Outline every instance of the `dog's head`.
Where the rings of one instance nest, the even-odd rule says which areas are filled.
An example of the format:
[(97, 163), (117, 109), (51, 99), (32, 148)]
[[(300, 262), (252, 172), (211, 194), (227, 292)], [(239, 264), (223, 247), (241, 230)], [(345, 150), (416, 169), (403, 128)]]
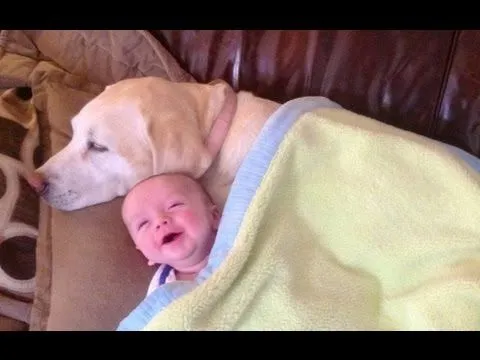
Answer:
[(148, 77), (124, 80), (108, 87), (102, 93), (87, 104), (72, 120), (72, 137), (67, 146), (54, 155), (31, 176), (29, 182), (50, 205), (56, 208), (69, 211), (108, 201), (118, 196), (122, 196), (137, 182), (154, 174), (169, 172), (181, 172), (198, 179), (209, 168), (218, 150), (218, 137), (211, 139), (209, 134), (217, 118), (224, 118), (225, 111), (231, 111), (230, 101), (235, 95), (232, 89), (223, 81), (207, 84), (175, 83), (159, 78)]

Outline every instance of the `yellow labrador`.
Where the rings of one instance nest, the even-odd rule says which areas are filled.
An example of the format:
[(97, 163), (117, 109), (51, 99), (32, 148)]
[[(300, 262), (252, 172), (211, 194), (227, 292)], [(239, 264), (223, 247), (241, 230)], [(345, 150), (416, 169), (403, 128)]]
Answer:
[(168, 172), (180, 172), (188, 174), (201, 181), (216, 203), (222, 208), (235, 175), (242, 161), (268, 117), (281, 105), (256, 96), (248, 92), (235, 93), (228, 84), (222, 81), (216, 81), (208, 84), (171, 82), (158, 77), (146, 77), (123, 80), (106, 88), (102, 93), (85, 105), (72, 120), (72, 138), (66, 147), (53, 156), (32, 174), (29, 181), (49, 205), (62, 210), (69, 211), (108, 201), (118, 196), (123, 196), (137, 182), (151, 175)]

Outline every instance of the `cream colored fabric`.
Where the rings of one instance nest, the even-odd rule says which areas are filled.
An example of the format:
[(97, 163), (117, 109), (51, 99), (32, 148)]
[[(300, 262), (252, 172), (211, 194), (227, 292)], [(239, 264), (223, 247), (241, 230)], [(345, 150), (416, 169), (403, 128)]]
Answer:
[[(300, 118), (284, 137), (273, 158), (265, 167), (262, 180), (246, 210), (230, 251), (216, 272), (192, 291), (170, 303), (151, 320), (143, 330), (480, 330), (480, 175), (437, 142), (342, 109), (325, 109), (307, 113)], [(256, 151), (268, 153), (268, 143)], [(254, 174), (258, 171), (253, 165), (248, 172)]]

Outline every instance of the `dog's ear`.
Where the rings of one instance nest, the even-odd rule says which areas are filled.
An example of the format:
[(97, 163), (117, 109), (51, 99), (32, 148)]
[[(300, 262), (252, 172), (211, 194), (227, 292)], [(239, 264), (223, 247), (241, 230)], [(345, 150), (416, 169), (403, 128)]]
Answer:
[(236, 94), (229, 84), (220, 79), (208, 83), (212, 88), (209, 98), (205, 119), (209, 132), (205, 141), (208, 149), (214, 158), (215, 158), (224, 142), (224, 141), (236, 111), (237, 101)]
[(215, 119), (220, 115), (229, 94), (232, 90), (228, 83), (221, 79), (217, 79), (212, 81), (207, 84), (211, 89), (208, 101), (206, 113), (205, 115), (207, 124), (213, 124)]
[(223, 142), (228, 128), (221, 125), (216, 127), (217, 120), (224, 118), (226, 100), (230, 93), (228, 84), (222, 81), (215, 81), (205, 85), (207, 90), (202, 95), (198, 92), (199, 101), (206, 103), (203, 114), (191, 109), (186, 116), (170, 120), (166, 119), (147, 119), (147, 131), (153, 156), (153, 174), (169, 172), (183, 173), (196, 178), (200, 178), (211, 165)]
[(199, 128), (193, 122), (180, 120), (170, 124), (160, 121), (148, 121), (147, 127), (148, 139), (152, 152), (153, 174), (172, 173), (182, 173), (195, 178), (201, 177), (211, 164), (213, 159), (207, 148)]

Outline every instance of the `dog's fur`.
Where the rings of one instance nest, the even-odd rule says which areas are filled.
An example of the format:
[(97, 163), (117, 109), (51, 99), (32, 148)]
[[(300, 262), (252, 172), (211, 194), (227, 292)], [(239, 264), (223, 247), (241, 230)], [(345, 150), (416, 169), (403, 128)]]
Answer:
[[(85, 105), (72, 120), (72, 138), (66, 147), (53, 156), (35, 172), (48, 182), (48, 189), (43, 194), (45, 201), (55, 208), (68, 211), (106, 202), (123, 195), (137, 182), (151, 175), (168, 172), (182, 172), (200, 180), (217, 204), (222, 208), (235, 175), (242, 161), (268, 117), (279, 107), (278, 103), (257, 97), (248, 92), (234, 93), (224, 81), (208, 84), (171, 82), (155, 76), (123, 80), (106, 88), (102, 93)], [(227, 96), (236, 96), (236, 107), (227, 135), (217, 155), (213, 154), (208, 145), (208, 134), (216, 120), (222, 113)]]

